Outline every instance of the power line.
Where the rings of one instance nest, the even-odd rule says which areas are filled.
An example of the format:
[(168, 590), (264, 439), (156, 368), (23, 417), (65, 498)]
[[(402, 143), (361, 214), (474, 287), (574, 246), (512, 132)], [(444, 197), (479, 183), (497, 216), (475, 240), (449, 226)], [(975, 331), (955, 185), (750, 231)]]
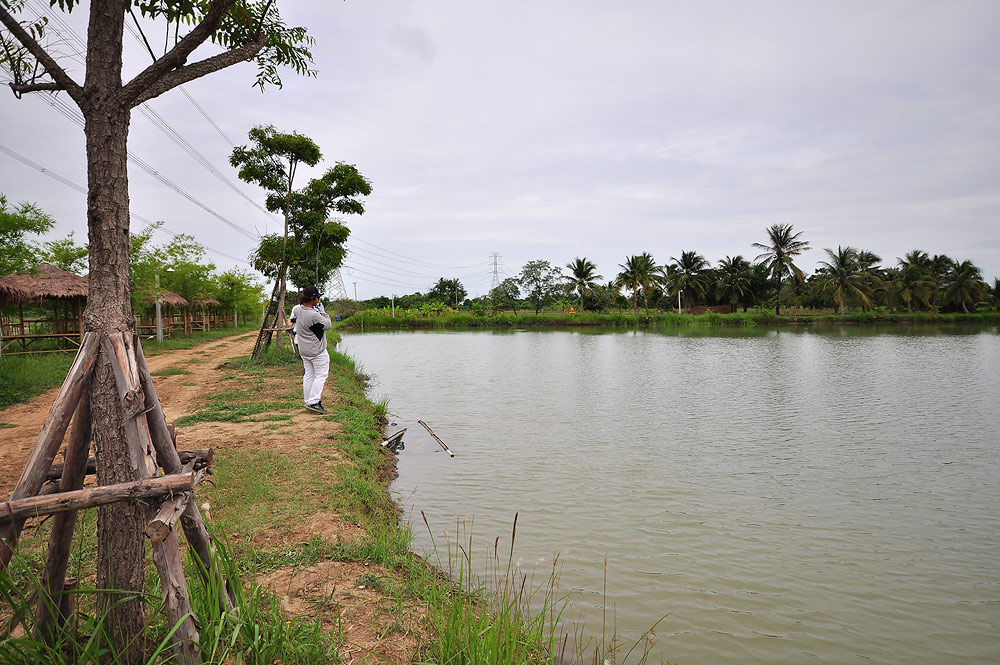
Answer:
[[(26, 157), (4, 145), (0, 143), (0, 152), (4, 153), (23, 164), (85, 195), (88, 193), (87, 189), (72, 181)], [(238, 262), (248, 266), (251, 266), (245, 259), (241, 259), (206, 245), (202, 245), (206, 250), (218, 255)], [(153, 221), (138, 214), (130, 211), (129, 216), (147, 225), (154, 225)], [(170, 230), (161, 224), (157, 229), (175, 237), (183, 234)]]
[(436, 264), (412, 258), (400, 253), (379, 246), (369, 242), (354, 238), (354, 242), (361, 243), (395, 256), (392, 260), (399, 261), (401, 260), (416, 265), (429, 267), (437, 269), (466, 269), (479, 267), (476, 265), (447, 266), (446, 265)]

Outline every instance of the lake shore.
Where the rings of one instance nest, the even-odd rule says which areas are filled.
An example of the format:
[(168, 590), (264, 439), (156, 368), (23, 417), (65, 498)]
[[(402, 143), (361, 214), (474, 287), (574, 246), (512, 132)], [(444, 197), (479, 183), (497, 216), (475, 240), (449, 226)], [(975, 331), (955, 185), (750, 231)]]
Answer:
[[(380, 445), (385, 433), (387, 404), (370, 401), (365, 392), (368, 378), (357, 369), (351, 359), (331, 349), (331, 369), (324, 402), (331, 413), (320, 416), (301, 407), (301, 362), (288, 350), (256, 363), (247, 357), (254, 337), (244, 334), (150, 356), (150, 368), (168, 420), (176, 424), (181, 449), (213, 447), (213, 482), (201, 486), (196, 497), (213, 532), (222, 538), (246, 584), (259, 589), (272, 621), (261, 627), (262, 644), (241, 644), (206, 663), (228, 663), (241, 647), (247, 662), (290, 663), (380, 662), (537, 662), (551, 647), (543, 622), (529, 623), (522, 602), (508, 603), (502, 613), (468, 576), (463, 588), (409, 549), (413, 536), (388, 488), (396, 474), (396, 457)], [(0, 411), (0, 453), (7, 468), (0, 489), (8, 494), (27, 458), (54, 395), (53, 390)], [(96, 561), (96, 510), (82, 513), (70, 567), (81, 581), (81, 608), (92, 603)], [(44, 521), (24, 533), (16, 559), (14, 581), (24, 585), (43, 560), (50, 525)], [(154, 642), (167, 627), (154, 618), (151, 630)], [(151, 578), (150, 595), (159, 594)], [(188, 569), (189, 584), (198, 576)]]
[(921, 312), (909, 313), (864, 312), (843, 315), (829, 314), (810, 314), (776, 315), (772, 312), (740, 312), (729, 314), (710, 312), (699, 314), (654, 313), (649, 314), (589, 313), (518, 313), (503, 313), (492, 316), (480, 316), (470, 313), (446, 314), (439, 316), (412, 315), (360, 312), (338, 323), (339, 328), (347, 330), (435, 329), (450, 328), (458, 329), (599, 327), (622, 328), (691, 327), (705, 326), (726, 327), (771, 326), (852, 325), (977, 324), (1000, 324), (1000, 312), (952, 313)]

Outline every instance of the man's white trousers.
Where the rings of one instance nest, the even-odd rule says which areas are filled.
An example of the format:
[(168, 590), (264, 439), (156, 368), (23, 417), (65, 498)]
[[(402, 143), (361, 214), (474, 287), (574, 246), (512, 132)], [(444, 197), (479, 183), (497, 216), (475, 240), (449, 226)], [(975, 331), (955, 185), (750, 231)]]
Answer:
[(304, 368), (303, 385), (304, 400), (306, 405), (313, 405), (321, 400), (322, 392), (329, 373), (330, 358), (328, 352), (324, 351), (321, 355), (310, 358), (302, 356)]

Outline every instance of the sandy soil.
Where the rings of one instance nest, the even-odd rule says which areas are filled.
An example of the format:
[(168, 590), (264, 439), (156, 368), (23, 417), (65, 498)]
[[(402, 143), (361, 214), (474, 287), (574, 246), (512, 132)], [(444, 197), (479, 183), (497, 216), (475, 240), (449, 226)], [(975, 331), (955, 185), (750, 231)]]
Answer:
[[(283, 607), (290, 615), (320, 617), (325, 627), (342, 632), (344, 662), (369, 662), (410, 663), (426, 630), (421, 625), (422, 615), (417, 607), (398, 603), (361, 579), (385, 581), (374, 584), (393, 584), (391, 573), (377, 566), (351, 562), (325, 561), (309, 568), (293, 567), (273, 571), (258, 580), (281, 598)], [(205, 396), (234, 388), (217, 366), (231, 358), (250, 353), (254, 334), (208, 342), (190, 349), (167, 352), (147, 359), (151, 373), (178, 365), (191, 373), (154, 377), (154, 382), (169, 423), (206, 406)], [(304, 410), (292, 412), (292, 421), (277, 429), (265, 429), (266, 423), (199, 423), (178, 429), (178, 447), (184, 449), (210, 447), (218, 451), (235, 448), (264, 448), (281, 453), (292, 453), (310, 446), (310, 442), (338, 431), (335, 425)], [(0, 410), (0, 421), (17, 426), (0, 429), (0, 495), (9, 496), (20, 475), (58, 390), (54, 389), (25, 403)], [(284, 529), (253, 534), (254, 545), (266, 548), (287, 547), (318, 536), (334, 542), (364, 537), (364, 529), (335, 513), (325, 510)], [(335, 470), (338, 459), (328, 466)]]

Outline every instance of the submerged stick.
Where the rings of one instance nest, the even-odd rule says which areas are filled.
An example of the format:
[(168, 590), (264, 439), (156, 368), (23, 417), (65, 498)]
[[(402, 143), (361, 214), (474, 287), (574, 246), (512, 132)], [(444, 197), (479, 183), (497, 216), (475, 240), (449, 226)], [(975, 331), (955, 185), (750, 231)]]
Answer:
[(421, 420), (418, 420), (418, 423), (422, 425), (427, 431), (440, 445), (449, 455), (450, 457), (454, 457), (454, 454), (448, 447), (431, 429), (426, 423)]

